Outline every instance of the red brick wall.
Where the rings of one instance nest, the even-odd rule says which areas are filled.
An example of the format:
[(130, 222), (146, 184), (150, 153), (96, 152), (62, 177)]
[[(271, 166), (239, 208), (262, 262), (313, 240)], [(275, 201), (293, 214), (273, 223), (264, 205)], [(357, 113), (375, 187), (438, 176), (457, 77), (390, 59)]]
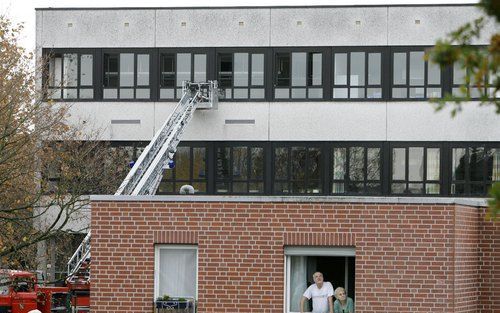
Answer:
[(480, 261), (479, 270), (479, 300), (480, 308), (478, 312), (486, 313), (495, 312), (500, 312), (500, 221), (495, 223), (485, 220), (485, 210), (481, 210), (479, 228), (479, 257)]
[[(489, 266), (500, 259), (492, 246), (498, 244), (498, 232), (488, 229), (489, 238), (479, 236), (484, 227), (478, 218), (477, 209), (452, 205), (423, 205), (319, 203), (217, 203), (203, 202), (183, 203), (161, 202), (114, 202), (94, 201), (92, 205), (92, 281), (91, 304), (93, 313), (123, 312), (124, 307), (135, 312), (152, 312), (154, 286), (154, 243), (198, 244), (198, 312), (229, 313), (247, 312), (270, 313), (283, 313), (284, 293), (284, 266), (283, 249), (285, 245), (356, 246), (356, 312), (441, 312), (477, 312), (478, 300), (488, 313), (497, 305), (489, 294), (498, 286), (498, 274), (479, 285), (481, 296), (469, 295), (470, 288), (478, 290), (478, 282), (495, 271)], [(479, 252), (475, 252), (479, 237), (484, 253), (492, 259), (478, 270), (477, 265)]]

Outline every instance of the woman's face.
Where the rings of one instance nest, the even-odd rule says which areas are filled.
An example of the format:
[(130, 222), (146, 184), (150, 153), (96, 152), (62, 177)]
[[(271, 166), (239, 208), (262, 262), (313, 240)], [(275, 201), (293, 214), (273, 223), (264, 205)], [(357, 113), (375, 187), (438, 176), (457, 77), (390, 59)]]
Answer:
[(336, 294), (337, 299), (342, 300), (342, 301), (346, 299), (346, 294), (344, 290), (339, 290)]

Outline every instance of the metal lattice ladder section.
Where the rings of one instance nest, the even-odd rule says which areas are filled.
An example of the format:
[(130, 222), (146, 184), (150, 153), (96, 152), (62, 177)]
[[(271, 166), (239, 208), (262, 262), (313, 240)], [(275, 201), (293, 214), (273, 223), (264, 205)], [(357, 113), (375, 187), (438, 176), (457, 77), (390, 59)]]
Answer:
[[(183, 82), (183, 95), (172, 113), (144, 150), (120, 186), (115, 195), (154, 195), (161, 181), (163, 174), (163, 170), (173, 158), (181, 136), (193, 116), (196, 109), (210, 109), (217, 108), (218, 102), (218, 88), (217, 81), (210, 81), (201, 83)], [(91, 233), (89, 232), (76, 251), (68, 263), (68, 276), (67, 280), (71, 280), (77, 275), (83, 264), (90, 264), (90, 245)], [(90, 280), (90, 272), (88, 277)]]

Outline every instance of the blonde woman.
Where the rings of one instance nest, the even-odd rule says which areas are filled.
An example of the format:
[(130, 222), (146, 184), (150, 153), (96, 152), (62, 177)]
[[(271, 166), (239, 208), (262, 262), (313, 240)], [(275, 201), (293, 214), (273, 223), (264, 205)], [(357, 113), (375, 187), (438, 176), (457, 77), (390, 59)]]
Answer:
[(347, 297), (345, 289), (341, 287), (339, 287), (335, 289), (335, 295), (336, 299), (334, 303), (334, 312), (337, 313), (354, 313), (354, 305), (353, 300), (349, 297)]

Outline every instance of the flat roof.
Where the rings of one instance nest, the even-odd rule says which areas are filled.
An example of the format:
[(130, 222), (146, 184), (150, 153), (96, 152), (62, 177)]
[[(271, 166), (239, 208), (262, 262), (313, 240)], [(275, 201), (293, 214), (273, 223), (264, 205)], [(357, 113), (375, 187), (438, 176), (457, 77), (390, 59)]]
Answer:
[(206, 6), (182, 7), (58, 7), (60, 8), (52, 7), (35, 8), (35, 10), (53, 11), (76, 10), (191, 10), (198, 9), (202, 10), (223, 9), (293, 9), (316, 8), (365, 8), (388, 7), (465, 7), (477, 6), (477, 3), (471, 2), (472, 3), (444, 4), (387, 4), (365, 5), (333, 5), (289, 6), (212, 6), (214, 7)]
[(169, 195), (139, 196), (121, 195), (117, 196), (113, 195), (92, 195), (89, 200), (94, 201), (131, 202), (237, 202), (260, 203), (268, 202), (269, 203), (348, 203), (371, 204), (444, 204), (442, 205), (454, 204), (477, 207), (487, 207), (487, 199), (481, 198), (464, 198), (442, 197), (380, 197), (348, 196), (236, 196), (224, 196), (218, 195), (214, 196), (206, 195)]

